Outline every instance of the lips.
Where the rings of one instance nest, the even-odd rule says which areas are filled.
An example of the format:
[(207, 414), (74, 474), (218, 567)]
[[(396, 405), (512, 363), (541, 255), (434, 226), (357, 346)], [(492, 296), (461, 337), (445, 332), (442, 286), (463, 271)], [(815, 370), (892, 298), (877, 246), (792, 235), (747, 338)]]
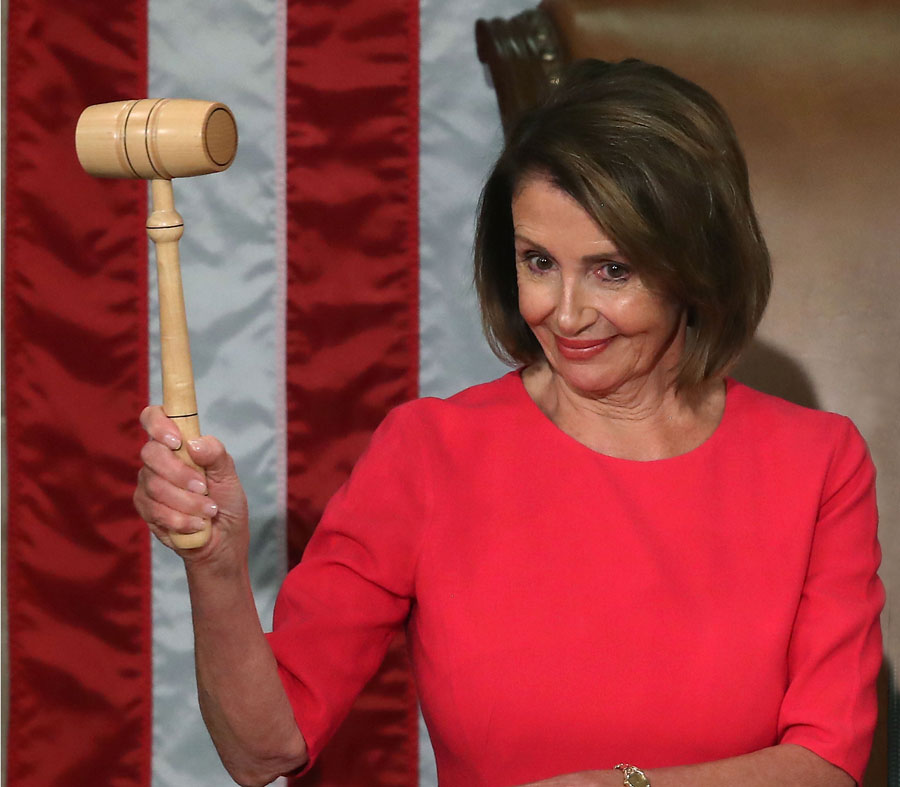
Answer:
[(612, 342), (615, 336), (611, 336), (600, 340), (581, 340), (569, 339), (556, 335), (554, 336), (559, 353), (563, 358), (573, 361), (584, 361), (592, 358), (604, 351)]

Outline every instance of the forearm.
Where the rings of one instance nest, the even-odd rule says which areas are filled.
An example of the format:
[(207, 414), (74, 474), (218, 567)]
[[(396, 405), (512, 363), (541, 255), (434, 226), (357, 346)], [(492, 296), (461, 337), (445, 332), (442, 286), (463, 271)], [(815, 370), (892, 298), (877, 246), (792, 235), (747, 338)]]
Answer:
[[(799, 787), (853, 787), (854, 781), (847, 773), (803, 747), (787, 744), (767, 748), (741, 756), (691, 765), (645, 770), (652, 787), (718, 787), (725, 785), (732, 787), (772, 787), (783, 784)], [(535, 787), (623, 787), (623, 775), (617, 771), (593, 771), (564, 775), (534, 783)]]
[(854, 781), (846, 772), (828, 762), (809, 750), (797, 745), (787, 744), (770, 747), (744, 755), (700, 764), (658, 769), (648, 773), (653, 787), (701, 787), (705, 785), (734, 785), (738, 787), (769, 787), (780, 784), (789, 784), (795, 787), (853, 787)]
[(209, 565), (186, 564), (191, 595), (199, 703), (204, 719), (221, 758), (232, 777), (241, 784), (266, 784), (279, 775), (295, 769), (307, 760), (307, 751), (279, 677), (276, 663), (261, 628), (253, 600), (247, 568), (225, 569)]

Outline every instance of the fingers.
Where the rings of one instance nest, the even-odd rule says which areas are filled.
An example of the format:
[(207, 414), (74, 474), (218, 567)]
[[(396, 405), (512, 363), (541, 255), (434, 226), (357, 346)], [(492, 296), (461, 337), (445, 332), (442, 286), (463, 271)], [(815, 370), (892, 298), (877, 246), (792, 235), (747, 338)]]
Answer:
[(138, 476), (138, 484), (133, 497), (136, 508), (160, 540), (171, 547), (171, 539), (166, 536), (167, 532), (186, 533), (195, 532), (203, 527), (203, 518), (212, 519), (219, 512), (216, 503), (208, 497), (208, 486), (202, 473), (185, 463), (174, 451), (181, 443), (182, 437), (174, 421), (168, 418), (159, 406), (150, 406), (141, 413), (141, 423), (151, 438), (141, 449), (142, 467)]
[(135, 508), (157, 537), (169, 546), (173, 545), (169, 536), (170, 532), (191, 533), (200, 530), (203, 525), (203, 516), (210, 516), (201, 508), (206, 498), (198, 496), (200, 502), (188, 501), (185, 511), (179, 507), (185, 505), (183, 500), (179, 497), (177, 488), (159, 478), (143, 467), (139, 475), (139, 483), (134, 495)]
[(188, 465), (172, 450), (158, 442), (151, 440), (141, 447), (140, 456), (144, 466), (161, 478), (176, 486), (199, 495), (207, 495), (208, 488), (202, 473)]
[(178, 427), (174, 421), (166, 416), (162, 408), (156, 404), (144, 408), (140, 416), (140, 423), (151, 438), (167, 446), (171, 449), (176, 450), (181, 446), (182, 436)]
[(232, 459), (221, 442), (213, 437), (206, 436), (187, 440), (181, 447), (182, 436), (175, 422), (159, 406), (150, 406), (141, 413), (141, 424), (151, 439), (141, 448), (142, 467), (138, 476), (138, 484), (133, 497), (136, 509), (162, 543), (182, 553), (172, 541), (172, 534), (192, 533), (202, 529), (205, 520), (214, 520), (214, 544), (232, 543), (245, 548), (248, 541), (246, 498)]
[[(216, 516), (217, 508), (215, 502), (205, 495), (206, 485), (197, 480), (198, 474), (175, 458), (184, 468), (175, 468), (176, 472), (170, 472), (172, 461), (158, 462), (155, 456), (143, 466), (139, 474), (138, 487), (149, 500), (184, 514), (210, 518)], [(155, 449), (142, 449), (142, 456), (169, 450), (159, 444), (149, 443), (148, 446), (155, 446)], [(160, 466), (165, 467), (162, 472), (155, 470)]]
[(205, 473), (210, 496), (218, 504), (219, 520), (242, 522), (246, 519), (246, 498), (232, 458), (219, 440), (210, 436), (204, 436), (188, 442), (187, 447), (191, 458)]

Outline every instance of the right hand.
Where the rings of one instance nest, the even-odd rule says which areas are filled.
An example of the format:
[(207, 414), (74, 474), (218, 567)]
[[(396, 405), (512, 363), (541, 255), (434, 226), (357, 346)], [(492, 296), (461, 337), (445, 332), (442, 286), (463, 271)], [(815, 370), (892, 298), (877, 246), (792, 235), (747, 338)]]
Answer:
[[(248, 512), (246, 498), (232, 459), (220, 441), (208, 435), (189, 441), (188, 450), (194, 462), (205, 470), (206, 478), (180, 460), (175, 453), (182, 439), (176, 423), (167, 417), (160, 406), (148, 406), (141, 414), (140, 421), (150, 438), (141, 451), (142, 466), (133, 499), (136, 509), (159, 540), (187, 561), (245, 562), (249, 544)], [(203, 516), (211, 520), (212, 530), (209, 542), (201, 548), (187, 550), (175, 548), (171, 538), (171, 532), (190, 533), (199, 529)]]

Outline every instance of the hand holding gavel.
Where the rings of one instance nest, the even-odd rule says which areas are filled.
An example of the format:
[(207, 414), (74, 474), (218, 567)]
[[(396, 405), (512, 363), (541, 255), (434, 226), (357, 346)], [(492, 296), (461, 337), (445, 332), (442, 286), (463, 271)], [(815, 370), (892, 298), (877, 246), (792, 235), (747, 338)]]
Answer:
[[(185, 442), (200, 436), (200, 431), (179, 262), (178, 242), (183, 233), (183, 220), (175, 209), (171, 179), (219, 172), (231, 165), (237, 149), (237, 127), (230, 110), (220, 103), (183, 99), (140, 99), (96, 105), (84, 109), (76, 129), (76, 147), (79, 161), (88, 173), (100, 177), (150, 179), (153, 208), (147, 222), (147, 234), (155, 244), (158, 275), (160, 333), (163, 384), (163, 407), (166, 414), (178, 423), (183, 439), (178, 455), (187, 464), (203, 472), (191, 459)], [(197, 548), (207, 543), (210, 536), (210, 521), (204, 520), (203, 528), (193, 533), (172, 534), (172, 542), (181, 549)]]

